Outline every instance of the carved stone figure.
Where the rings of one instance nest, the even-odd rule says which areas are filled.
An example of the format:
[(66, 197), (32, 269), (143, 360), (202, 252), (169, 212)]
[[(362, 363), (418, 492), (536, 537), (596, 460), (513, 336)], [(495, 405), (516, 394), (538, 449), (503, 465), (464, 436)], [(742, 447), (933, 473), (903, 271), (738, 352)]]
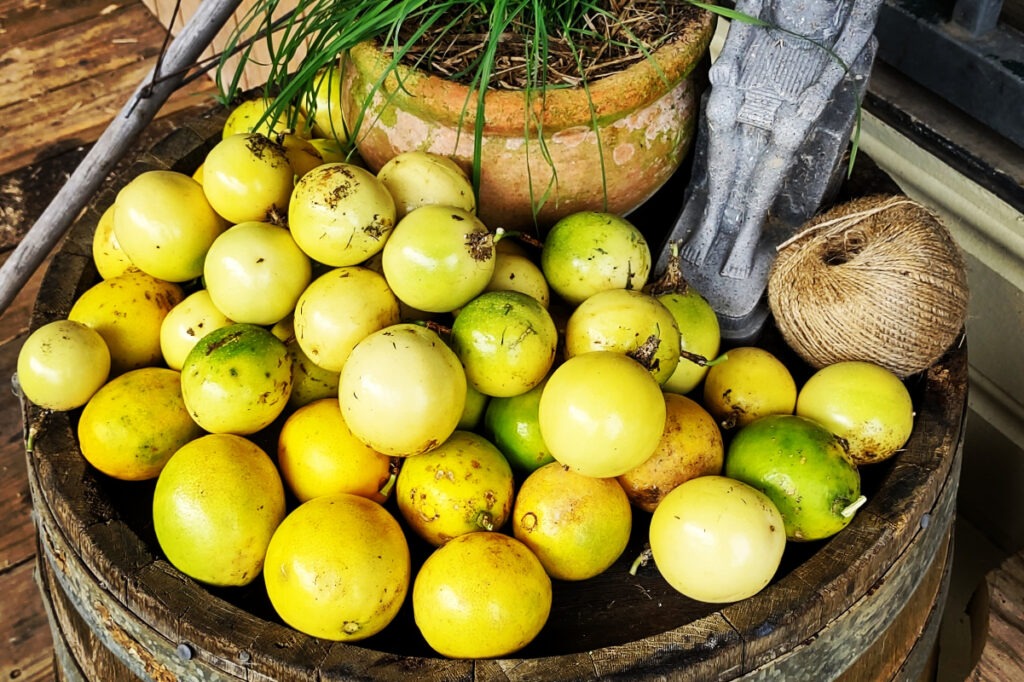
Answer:
[[(736, 10), (763, 21), (760, 25), (733, 20), (721, 52), (709, 71), (710, 83), (695, 151), (693, 178), (681, 214), (667, 242), (681, 242), (683, 274), (706, 296), (718, 312), (726, 338), (746, 338), (757, 332), (767, 315), (762, 296), (775, 246), (816, 213), (829, 191), (834, 190), (842, 178), (844, 152), (849, 140), (877, 46), (873, 33), (881, 0), (738, 0)], [(665, 264), (668, 246), (666, 242), (660, 265)]]

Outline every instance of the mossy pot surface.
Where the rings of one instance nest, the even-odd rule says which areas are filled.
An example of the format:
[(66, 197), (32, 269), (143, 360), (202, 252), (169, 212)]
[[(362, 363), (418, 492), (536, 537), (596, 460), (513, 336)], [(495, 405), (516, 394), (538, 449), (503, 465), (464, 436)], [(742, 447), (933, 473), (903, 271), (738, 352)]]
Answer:
[[(715, 25), (714, 14), (702, 12), (680, 30), (679, 37), (628, 68), (581, 87), (550, 87), (544, 91), (490, 90), (484, 98), (485, 123), (481, 140), (479, 194), (480, 216), (488, 226), (518, 229), (549, 226), (563, 215), (582, 210), (605, 210), (626, 215), (645, 201), (671, 177), (691, 150), (698, 113), (699, 83), (708, 66), (706, 56)], [(342, 99), (344, 115), (350, 124), (363, 114), (355, 145), (370, 168), (376, 170), (397, 154), (414, 149), (453, 157), (470, 174), (473, 167), (477, 94), (465, 85), (402, 65), (392, 68), (392, 56), (370, 41), (350, 49), (342, 65)]]

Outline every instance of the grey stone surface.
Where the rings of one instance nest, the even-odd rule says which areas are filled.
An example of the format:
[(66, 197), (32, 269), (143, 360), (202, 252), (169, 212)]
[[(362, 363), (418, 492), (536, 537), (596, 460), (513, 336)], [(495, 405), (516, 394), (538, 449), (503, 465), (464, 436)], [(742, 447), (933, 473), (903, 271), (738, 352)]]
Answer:
[(736, 10), (765, 22), (760, 26), (733, 19), (720, 54), (709, 71), (711, 86), (705, 96), (695, 149), (693, 175), (679, 216), (662, 249), (658, 266), (663, 269), (671, 242), (680, 243), (683, 272), (689, 282), (705, 295), (720, 317), (723, 337), (738, 343), (757, 336), (768, 314), (763, 296), (776, 246), (812, 217), (841, 182), (846, 169), (845, 154), (878, 45), (873, 33), (881, 0), (738, 0)]

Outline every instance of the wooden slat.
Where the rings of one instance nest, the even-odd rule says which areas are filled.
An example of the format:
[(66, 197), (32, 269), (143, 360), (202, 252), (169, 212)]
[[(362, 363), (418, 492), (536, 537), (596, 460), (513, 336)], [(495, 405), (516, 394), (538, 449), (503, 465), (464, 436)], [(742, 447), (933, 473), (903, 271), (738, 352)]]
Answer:
[(9, 49), (27, 39), (48, 36), (54, 39), (60, 36), (62, 32), (83, 22), (106, 16), (121, 7), (133, 4), (106, 0), (48, 0), (44, 2), (26, 2), (22, 0), (0, 0), (0, 19), (5, 29), (0, 34), (0, 53), (6, 53)]
[(30, 560), (7, 570), (0, 571), (0, 627), (0, 679), (6, 681), (29, 682), (48, 682), (53, 679), (53, 658), (50, 632), (46, 613), (41, 602), (39, 592), (33, 578), (34, 562)]
[[(10, 29), (3, 36), (13, 44), (5, 52), (4, 66), (0, 73), (0, 135), (6, 140), (17, 139), (17, 144), (0, 144), (0, 176), (76, 146), (89, 143), (97, 138), (153, 67), (166, 31), (145, 8), (134, 2), (109, 12), (89, 15), (69, 26), (40, 35), (27, 35), (29, 29)], [(210, 79), (201, 78), (176, 93), (160, 112), (165, 115), (209, 99), (215, 91)], [(61, 15), (58, 10), (42, 16)], [(58, 52), (53, 49), (54, 43), (62, 45)]]
[(1007, 558), (1002, 565), (988, 576), (988, 586), (990, 590), (988, 636), (980, 659), (969, 677), (970, 682), (1018, 682), (1024, 678), (1024, 551)]

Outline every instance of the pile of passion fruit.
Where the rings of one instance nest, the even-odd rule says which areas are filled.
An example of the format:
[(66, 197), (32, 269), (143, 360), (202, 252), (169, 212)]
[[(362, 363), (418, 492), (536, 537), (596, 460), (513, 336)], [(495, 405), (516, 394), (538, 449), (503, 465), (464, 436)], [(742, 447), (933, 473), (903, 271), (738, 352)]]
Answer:
[[(66, 317), (33, 330), (21, 349), (16, 374), (25, 398), (45, 409), (75, 412), (81, 454), (103, 475), (125, 481), (153, 481), (152, 522), (161, 553), (184, 574), (211, 586), (243, 586), (262, 580), (276, 615), (300, 632), (336, 641), (362, 640), (386, 629), (408, 599), (425, 642), (443, 657), (499, 657), (520, 650), (539, 634), (551, 611), (553, 582), (591, 580), (620, 559), (637, 528), (647, 533), (634, 572), (651, 560), (664, 580), (687, 597), (712, 604), (743, 600), (770, 584), (788, 544), (825, 539), (843, 530), (864, 502), (859, 467), (891, 457), (909, 438), (914, 416), (910, 394), (897, 376), (868, 362), (843, 362), (820, 369), (798, 386), (791, 369), (766, 347), (723, 347), (715, 312), (674, 266), (654, 278), (650, 247), (637, 227), (621, 216), (588, 210), (564, 217), (539, 239), (481, 223), (468, 175), (450, 159), (424, 152), (401, 153), (374, 174), (342, 151), (329, 120), (310, 120), (284, 131), (262, 121), (259, 99), (232, 110), (221, 138), (193, 175), (163, 170), (145, 171), (127, 182), (97, 225), (92, 250), (100, 281), (80, 295)], [(431, 548), (422, 562), (409, 551), (413, 540)]]

